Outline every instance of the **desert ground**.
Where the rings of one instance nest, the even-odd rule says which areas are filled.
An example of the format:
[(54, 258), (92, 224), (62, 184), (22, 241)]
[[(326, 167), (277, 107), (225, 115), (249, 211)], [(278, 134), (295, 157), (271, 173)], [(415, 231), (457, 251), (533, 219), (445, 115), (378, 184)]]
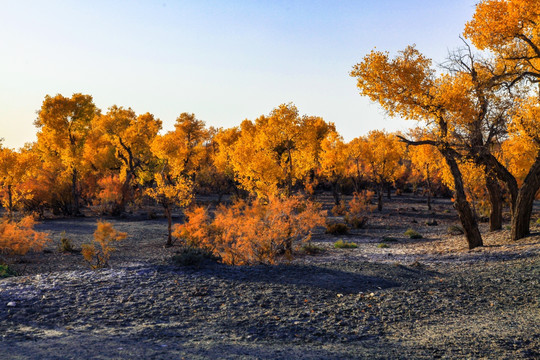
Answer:
[[(119, 244), (105, 269), (91, 270), (79, 251), (64, 253), (57, 250), (60, 237), (70, 237), (76, 250), (91, 239), (98, 217), (89, 214), (82, 218), (59, 218), (42, 221), (37, 228), (48, 232), (53, 240), (44, 251), (5, 259), (18, 275), (0, 279), (0, 359), (356, 359), (360, 358), (403, 359), (460, 358), (483, 359), (540, 359), (540, 226), (536, 222), (540, 212), (536, 206), (531, 227), (532, 236), (515, 242), (509, 241), (509, 230), (487, 232), (487, 224), (481, 223), (485, 246), (469, 251), (464, 236), (452, 234), (448, 227), (459, 224), (450, 200), (437, 198), (430, 212), (422, 196), (404, 195), (387, 200), (383, 212), (374, 212), (365, 228), (352, 230), (346, 235), (329, 235), (320, 227), (314, 234), (311, 244), (325, 251), (311, 255), (299, 248), (293, 260), (283, 258), (277, 265), (229, 266), (208, 261), (197, 266), (181, 266), (171, 261), (180, 246), (165, 247), (167, 228), (165, 218), (149, 218), (148, 212), (138, 209), (122, 218), (102, 218), (130, 236)], [(333, 244), (339, 239), (358, 244), (356, 249), (336, 249)], [(409, 227), (423, 235), (422, 239), (411, 239), (403, 234)], [(330, 197), (320, 196), (320, 200), (330, 207)]]

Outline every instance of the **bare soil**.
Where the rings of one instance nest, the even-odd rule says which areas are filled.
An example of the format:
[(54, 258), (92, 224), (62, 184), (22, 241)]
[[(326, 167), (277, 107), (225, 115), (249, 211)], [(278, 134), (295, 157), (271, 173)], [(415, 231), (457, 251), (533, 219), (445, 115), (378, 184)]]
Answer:
[[(63, 231), (77, 249), (91, 240), (97, 218), (92, 216), (75, 219), (50, 219), (40, 224), (39, 229), (50, 233), (54, 240), (44, 252), (7, 259), (20, 276), (0, 279), (0, 359), (106, 359), (110, 358), (179, 359), (256, 359), (439, 358), (540, 359), (540, 226), (532, 223), (533, 236), (511, 243), (508, 230), (487, 233), (487, 224), (481, 224), (486, 246), (470, 251), (463, 236), (449, 234), (449, 226), (459, 224), (449, 199), (436, 199), (433, 210), (428, 211), (423, 198), (414, 196), (396, 196), (387, 201), (382, 212), (375, 212), (364, 229), (352, 230), (349, 235), (333, 236), (318, 228), (311, 242), (326, 251), (316, 255), (307, 255), (300, 251), (292, 261), (285, 260), (274, 266), (234, 267), (211, 263), (198, 267), (181, 267), (170, 261), (179, 247), (165, 248), (167, 222), (163, 219), (147, 219), (147, 212), (136, 211), (122, 219), (108, 219), (118, 230), (128, 232), (130, 238), (119, 243), (108, 268), (91, 271), (79, 252), (61, 254), (57, 247)], [(356, 249), (335, 249), (332, 244), (339, 239), (356, 243)], [(409, 227), (423, 235), (423, 239), (410, 239), (403, 234)], [(331, 207), (330, 197), (320, 196), (327, 209)], [(535, 207), (534, 221), (539, 214)]]

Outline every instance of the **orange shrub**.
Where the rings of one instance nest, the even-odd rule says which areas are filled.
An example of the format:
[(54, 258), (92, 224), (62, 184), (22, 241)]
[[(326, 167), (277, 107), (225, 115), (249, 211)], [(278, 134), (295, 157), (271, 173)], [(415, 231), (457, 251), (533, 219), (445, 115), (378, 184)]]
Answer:
[(374, 191), (367, 191), (365, 190), (361, 192), (355, 192), (352, 199), (349, 202), (349, 208), (345, 215), (345, 221), (350, 225), (356, 228), (361, 228), (366, 224), (368, 219), (367, 214), (375, 210), (375, 206), (371, 204), (372, 199), (374, 195)]
[(110, 245), (115, 241), (121, 241), (127, 237), (127, 233), (115, 230), (112, 224), (107, 222), (98, 221), (96, 230), (94, 233), (94, 238), (92, 244), (82, 244), (82, 253), (84, 258), (90, 265), (94, 269), (101, 268), (107, 266), (110, 254), (116, 249)]
[(18, 222), (12, 221), (7, 218), (3, 218), (0, 223), (0, 253), (5, 254), (25, 255), (29, 250), (37, 251), (41, 250), (45, 244), (50, 240), (47, 233), (35, 231), (33, 228), (36, 223), (32, 216), (26, 216)]
[(118, 175), (112, 175), (101, 178), (97, 181), (100, 191), (98, 192), (95, 204), (100, 207), (102, 213), (109, 213), (114, 214), (116, 211), (118, 206), (122, 200), (122, 182)]
[(250, 204), (243, 201), (239, 201), (229, 207), (221, 206), (216, 210), (215, 217), (212, 221), (203, 208), (198, 208), (188, 213), (188, 221), (184, 224), (175, 226), (175, 236), (179, 236), (189, 245), (210, 251), (221, 258), (224, 263), (235, 265), (262, 263), (274, 264), (279, 253), (291, 257), (294, 244), (309, 241), (313, 228), (324, 225), (325, 214), (320, 209), (320, 205), (302, 199), (297, 196), (285, 199), (273, 198), (267, 203), (257, 200)]

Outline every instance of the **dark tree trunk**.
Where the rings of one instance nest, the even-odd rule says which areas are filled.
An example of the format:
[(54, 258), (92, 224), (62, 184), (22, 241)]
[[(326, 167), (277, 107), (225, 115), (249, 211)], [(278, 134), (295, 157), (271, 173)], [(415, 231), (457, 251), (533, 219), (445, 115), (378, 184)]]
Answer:
[(496, 231), (502, 229), (502, 211), (503, 205), (501, 188), (497, 179), (490, 173), (486, 177), (486, 186), (488, 191), (490, 204), (491, 207), (490, 212), (489, 222), (490, 226), (490, 231)]
[(341, 201), (341, 193), (340, 184), (339, 180), (337, 180), (332, 182), (332, 194), (334, 198), (335, 205), (340, 205)]
[(431, 186), (432, 188), (431, 181), (429, 167), (429, 165), (426, 165), (426, 175), (427, 197), (427, 204), (428, 210), (432, 211), (432, 204), (431, 199), (432, 195), (432, 191)]
[(78, 180), (78, 173), (76, 169), (72, 169), (72, 202), (73, 200), (72, 207), (72, 214), (70, 215), (79, 215), (80, 213), (79, 201)]
[(116, 212), (119, 215), (125, 212), (127, 202), (132, 198), (132, 192), (133, 190), (131, 185), (131, 181), (133, 178), (133, 173), (128, 171), (126, 175), (126, 178), (123, 183), (121, 187), (121, 197), (120, 202), (117, 207)]
[(513, 241), (518, 240), (530, 234), (530, 221), (534, 199), (540, 187), (540, 153), (539, 153), (534, 164), (532, 166), (524, 180), (523, 184), (519, 190), (512, 219), (511, 237)]
[(170, 205), (166, 206), (165, 207), (165, 214), (167, 218), (168, 224), (168, 237), (166, 245), (167, 247), (171, 247), (173, 245), (172, 232), (172, 213)]
[(382, 211), (383, 207), (383, 193), (384, 189), (382, 184), (378, 186), (377, 195), (378, 199), (377, 208), (379, 212)]
[(455, 190), (454, 191), (455, 201), (454, 205), (457, 211), (465, 233), (468, 242), (469, 250), (478, 247), (483, 246), (483, 242), (476, 219), (465, 194), (462, 176), (455, 158), (450, 154), (442, 152), (449, 167), (453, 177)]
[(391, 200), (391, 192), (392, 186), (391, 184), (387, 184), (387, 199), (390, 200)]
[(8, 214), (10, 218), (12, 217), (13, 209), (13, 199), (12, 190), (12, 186), (11, 184), (7, 186), (8, 196)]

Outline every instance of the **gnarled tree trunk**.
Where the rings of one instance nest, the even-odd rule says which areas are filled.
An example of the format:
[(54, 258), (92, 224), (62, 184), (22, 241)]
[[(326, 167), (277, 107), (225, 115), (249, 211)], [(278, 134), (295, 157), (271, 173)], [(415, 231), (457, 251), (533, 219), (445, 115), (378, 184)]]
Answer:
[(491, 209), (490, 210), (489, 225), (490, 223), (490, 231), (502, 230), (502, 209), (503, 205), (501, 188), (496, 178), (491, 174), (487, 174), (486, 179), (486, 186), (488, 191)]
[(451, 171), (454, 181), (454, 194), (455, 200), (454, 204), (463, 227), (468, 242), (469, 250), (478, 247), (483, 246), (483, 242), (475, 216), (466, 197), (461, 172), (459, 169), (456, 159), (449, 153), (441, 151)]

